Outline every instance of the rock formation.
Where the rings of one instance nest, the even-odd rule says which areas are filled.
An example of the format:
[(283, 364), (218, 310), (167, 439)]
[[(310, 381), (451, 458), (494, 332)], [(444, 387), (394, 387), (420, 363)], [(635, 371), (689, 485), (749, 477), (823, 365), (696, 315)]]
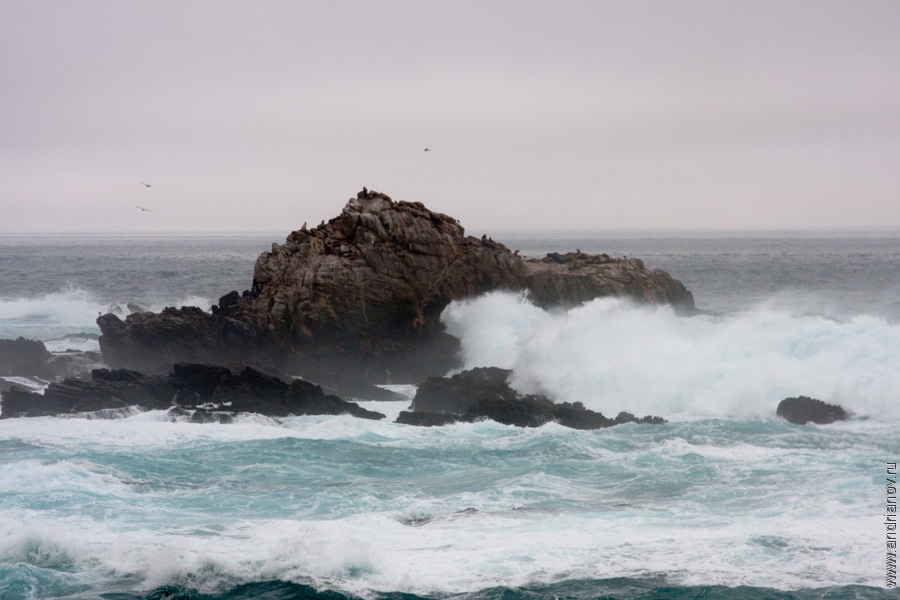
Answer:
[(818, 424), (828, 424), (838, 421), (845, 420), (849, 417), (842, 407), (838, 405), (828, 404), (820, 400), (804, 396), (783, 399), (776, 408), (776, 416), (783, 418), (793, 424), (804, 425), (811, 422)]
[(328, 371), (335, 362), (358, 373), (369, 381), (384, 382), (391, 377), (409, 382), (453, 367), (459, 342), (445, 333), (438, 317), (453, 299), (469, 298), (494, 290), (528, 291), (530, 300), (541, 306), (573, 306), (600, 296), (620, 296), (651, 304), (671, 304), (683, 312), (693, 311), (693, 298), (683, 285), (661, 270), (646, 270), (640, 260), (571, 253), (527, 261), (492, 239), (467, 236), (454, 218), (430, 211), (418, 202), (394, 202), (387, 195), (365, 189), (346, 204), (340, 215), (313, 229), (301, 228), (257, 259), (251, 289), (241, 294), (233, 292), (223, 297), (210, 314), (191, 307), (130, 315), (123, 321), (114, 315), (102, 315), (98, 320), (102, 333), (100, 345), (109, 366), (152, 370), (176, 361), (255, 364), (295, 373), (300, 369)]
[(99, 362), (100, 357), (94, 353), (53, 354), (47, 350), (43, 342), (20, 337), (16, 339), (0, 339), (0, 376), (38, 377), (47, 379), (67, 375), (75, 375), (89, 371), (92, 363)]
[(250, 412), (273, 417), (284, 417), (290, 415), (333, 415), (346, 414), (367, 419), (382, 419), (385, 415), (364, 409), (358, 405), (324, 393), (320, 387), (302, 380), (295, 380), (290, 383), (248, 367), (235, 376), (227, 367), (182, 363), (175, 364), (170, 375), (147, 375), (127, 369), (95, 369), (90, 382), (72, 378), (50, 384), (43, 394), (32, 393), (16, 387), (4, 392), (0, 401), (0, 418), (51, 416), (131, 408), (146, 410), (172, 409), (175, 415), (193, 414), (192, 420), (225, 422), (237, 413)]
[(488, 419), (504, 424), (522, 427), (537, 427), (552, 422), (576, 429), (597, 429), (630, 422), (653, 424), (665, 423), (664, 418), (648, 416), (640, 419), (629, 413), (622, 412), (613, 420), (599, 413), (588, 409), (580, 403), (555, 403), (541, 395), (519, 395), (506, 383), (511, 371), (497, 368), (477, 368), (448, 377), (430, 377), (419, 386), (410, 411), (401, 412), (395, 422), (404, 424), (426, 426), (439, 426), (457, 422), (471, 422)]
[(512, 371), (493, 367), (476, 368), (448, 377), (435, 376), (429, 377), (418, 385), (410, 409), (415, 412), (422, 413), (449, 414), (463, 415), (480, 400), (517, 400), (518, 394), (506, 383)]

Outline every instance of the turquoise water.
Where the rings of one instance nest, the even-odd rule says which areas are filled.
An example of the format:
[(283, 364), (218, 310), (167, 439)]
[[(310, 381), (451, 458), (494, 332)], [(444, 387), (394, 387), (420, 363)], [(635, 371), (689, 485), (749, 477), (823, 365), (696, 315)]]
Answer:
[[(450, 306), (443, 321), (461, 339), (464, 365), (510, 367), (516, 388), (586, 405), (611, 416), (622, 410), (666, 416), (669, 424), (578, 432), (555, 425), (520, 430), (489, 422), (420, 429), (391, 423), (408, 402), (362, 404), (387, 415), (381, 422), (339, 417), (264, 418), (245, 414), (229, 425), (176, 422), (157, 412), (54, 418), (0, 420), (0, 598), (213, 599), (238, 598), (798, 598), (896, 598), (886, 587), (886, 464), (900, 458), (900, 330), (896, 289), (900, 250), (896, 235), (824, 238), (599, 236), (576, 241), (582, 251), (637, 255), (691, 283), (699, 305), (717, 313), (682, 319), (669, 311), (602, 299), (566, 313), (540, 311), (515, 294), (495, 294)], [(254, 258), (267, 245), (262, 237), (149, 237), (134, 244), (120, 237), (49, 242), (21, 236), (0, 239), (0, 338), (20, 334), (44, 340), (51, 349), (96, 349), (96, 313), (138, 302), (154, 308), (188, 302), (207, 306), (228, 290), (248, 288)], [(839, 403), (855, 415), (851, 421), (825, 426), (793, 426), (773, 416), (780, 399), (800, 393)], [(523, 252), (573, 249), (567, 243), (532, 236), (519, 239)], [(415, 386), (396, 386), (409, 399)]]
[[(487, 422), (424, 429), (343, 417), (305, 417), (274, 421), (249, 415), (230, 425), (199, 425), (165, 420), (164, 413), (145, 413), (104, 420), (43, 418), (0, 421), (0, 557), (0, 587), (5, 597), (99, 597), (101, 592), (143, 597), (164, 589), (217, 597), (241, 597), (240, 586), (279, 581), (277, 597), (304, 597), (289, 583), (361, 597), (398, 593), (427, 597), (463, 594), (476, 597), (538, 594), (541, 589), (576, 597), (594, 597), (591, 589), (620, 588), (612, 597), (648, 597), (652, 590), (747, 586), (783, 591), (836, 586), (850, 595), (850, 586), (868, 587), (862, 597), (878, 597), (884, 580), (884, 462), (900, 453), (894, 427), (865, 419), (826, 427), (798, 427), (780, 421), (703, 419), (584, 432), (551, 425), (528, 431)], [(403, 406), (368, 403), (394, 414)]]

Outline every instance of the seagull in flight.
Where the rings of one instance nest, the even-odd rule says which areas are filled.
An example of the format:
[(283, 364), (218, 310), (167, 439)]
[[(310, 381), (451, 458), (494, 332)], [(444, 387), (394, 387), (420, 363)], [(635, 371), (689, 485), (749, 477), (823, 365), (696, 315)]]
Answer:
[(139, 206), (136, 205), (136, 208), (140, 209), (141, 211), (148, 212), (152, 212), (151, 209), (149, 209)]
[(141, 182), (143, 183), (141, 184), (147, 188), (151, 188), (152, 186), (152, 184)]
[(430, 152), (430, 148), (427, 148), (427, 146), (424, 150), (424, 152)]

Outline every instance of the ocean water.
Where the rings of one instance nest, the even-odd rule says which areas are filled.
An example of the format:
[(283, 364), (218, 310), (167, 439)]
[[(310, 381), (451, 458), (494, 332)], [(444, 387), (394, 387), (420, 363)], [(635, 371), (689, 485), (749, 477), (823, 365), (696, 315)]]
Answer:
[[(389, 418), (375, 422), (343, 416), (271, 419), (245, 414), (229, 425), (169, 421), (161, 411), (96, 416), (0, 420), (0, 598), (213, 599), (238, 598), (617, 598), (897, 598), (889, 580), (890, 468), (900, 453), (900, 231), (826, 232), (692, 232), (496, 233), (492, 236), (528, 256), (576, 249), (643, 258), (648, 267), (665, 269), (692, 289), (703, 315), (679, 318), (672, 311), (603, 298), (568, 312), (538, 310), (519, 294), (496, 294), (453, 304), (443, 314), (445, 325), (462, 340), (464, 365), (512, 368), (514, 387), (615, 415), (620, 410), (665, 416), (670, 423), (660, 426), (625, 425), (598, 431), (575, 431), (553, 424), (530, 430), (486, 422), (423, 429), (391, 423), (407, 402), (359, 402)], [(23, 336), (43, 340), (52, 351), (97, 350), (97, 313), (190, 304), (207, 308), (228, 291), (249, 288), (255, 257), (286, 234), (77, 236), (0, 235), (0, 338)], [(841, 404), (855, 415), (851, 420), (826, 426), (794, 426), (774, 417), (780, 399), (802, 394)], [(392, 387), (411, 399), (415, 385)]]

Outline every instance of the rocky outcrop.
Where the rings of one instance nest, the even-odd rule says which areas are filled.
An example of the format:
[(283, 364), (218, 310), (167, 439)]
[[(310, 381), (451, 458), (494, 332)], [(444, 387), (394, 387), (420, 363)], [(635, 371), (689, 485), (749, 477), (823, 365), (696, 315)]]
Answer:
[(506, 383), (512, 371), (493, 367), (486, 368), (476, 368), (448, 377), (431, 376), (419, 384), (410, 407), (412, 411), (420, 413), (450, 414), (463, 415), (480, 400), (501, 400), (510, 401), (518, 399), (518, 394)]
[(381, 419), (385, 415), (364, 409), (358, 405), (324, 393), (321, 387), (302, 380), (288, 382), (248, 367), (235, 376), (229, 369), (217, 365), (174, 364), (172, 373), (168, 375), (147, 375), (128, 369), (95, 369), (90, 382), (71, 378), (50, 384), (42, 395), (14, 387), (3, 393), (0, 402), (0, 418), (51, 416), (131, 408), (146, 410), (169, 410), (174, 415), (191, 414), (191, 420), (202, 422), (227, 422), (236, 413), (249, 412), (274, 417), (309, 415), (330, 415), (349, 414), (360, 418)]
[(590, 255), (577, 251), (564, 254), (552, 253), (541, 259), (526, 260), (526, 287), (529, 291), (529, 298), (536, 304), (543, 307), (564, 306), (571, 307), (599, 297), (613, 296), (630, 298), (639, 302), (654, 304), (670, 304), (682, 312), (691, 312), (694, 308), (692, 295), (679, 283), (662, 270), (647, 270), (642, 260), (635, 258), (611, 258), (608, 254)]
[(0, 339), (0, 376), (37, 377), (47, 379), (69, 375), (75, 375), (89, 371), (92, 364), (98, 362), (101, 358), (95, 353), (74, 353), (54, 354), (48, 351), (43, 342), (20, 337), (15, 339)]
[(628, 412), (622, 412), (614, 419), (610, 419), (597, 412), (587, 409), (580, 403), (555, 403), (542, 396), (526, 396), (515, 400), (497, 399), (483, 399), (477, 402), (462, 415), (456, 414), (407, 411), (401, 412), (395, 422), (403, 424), (422, 426), (441, 426), (461, 422), (470, 423), (483, 420), (491, 420), (502, 424), (521, 427), (538, 427), (553, 422), (575, 429), (590, 430), (604, 428), (626, 423), (651, 424), (663, 424), (667, 422), (660, 417), (650, 416), (638, 418)]
[(50, 368), (50, 363), (53, 357), (42, 342), (20, 338), (14, 339), (0, 339), (0, 375), (33, 376), (43, 376), (50, 375), (55, 369)]
[(426, 426), (439, 426), (457, 422), (472, 422), (488, 419), (504, 424), (522, 427), (537, 427), (553, 422), (575, 429), (592, 430), (631, 422), (657, 424), (665, 423), (664, 418), (648, 416), (640, 419), (629, 413), (622, 412), (614, 420), (586, 408), (580, 403), (556, 403), (541, 395), (520, 395), (506, 383), (511, 371), (497, 368), (476, 368), (447, 378), (431, 377), (420, 385), (411, 405), (411, 410), (401, 412), (395, 422), (404, 424)]
[(783, 418), (793, 424), (804, 425), (808, 423), (823, 424), (828, 424), (848, 419), (847, 413), (841, 406), (826, 403), (820, 400), (804, 396), (783, 399), (776, 408), (776, 416)]
[(160, 313), (131, 314), (123, 321), (111, 314), (99, 318), (103, 356), (111, 366), (150, 369), (176, 361), (238, 363), (251, 361), (293, 373), (300, 365), (327, 372), (334, 361), (342, 365), (338, 370), (360, 372), (369, 381), (418, 381), (427, 375), (448, 370), (455, 361), (459, 341), (445, 333), (438, 317), (451, 300), (473, 297), (494, 290), (529, 291), (529, 298), (541, 307), (574, 305), (601, 296), (616, 295), (651, 304), (670, 304), (685, 312), (693, 311), (693, 298), (683, 285), (661, 270), (647, 270), (639, 260), (586, 255), (579, 252), (527, 261), (492, 239), (466, 236), (462, 227), (453, 217), (430, 211), (418, 202), (395, 202), (386, 195), (365, 189), (345, 205), (340, 215), (310, 230), (305, 226), (258, 258), (250, 291), (223, 296), (211, 314), (193, 308), (167, 309)]
[[(226, 363), (251, 341), (252, 333), (243, 323), (222, 318), (214, 319), (200, 307), (180, 307), (168, 307), (157, 313), (146, 311), (129, 314), (124, 322), (116, 314), (110, 313), (99, 316), (97, 322), (101, 330), (100, 346), (105, 360), (111, 367), (128, 367), (148, 372), (162, 372), (175, 362)], [(238, 329), (238, 334), (229, 334), (229, 324)], [(235, 347), (229, 346), (228, 341), (235, 342)]]

